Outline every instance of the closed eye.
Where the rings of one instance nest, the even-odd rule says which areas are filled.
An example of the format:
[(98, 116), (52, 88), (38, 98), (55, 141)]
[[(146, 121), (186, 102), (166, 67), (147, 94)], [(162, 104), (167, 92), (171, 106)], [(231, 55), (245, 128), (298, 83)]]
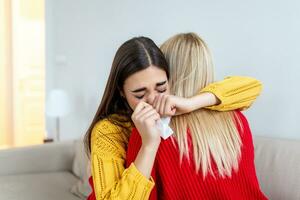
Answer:
[(156, 90), (160, 93), (162, 93), (166, 92), (167, 89), (163, 89), (165, 90)]
[[(166, 92), (167, 89), (162, 89), (164, 90), (157, 90), (157, 92), (162, 93)], [(142, 99), (145, 95), (141, 95), (139, 96), (134, 96), (138, 99)]]
[(143, 95), (141, 96), (135, 96), (136, 98), (141, 99), (145, 96)]

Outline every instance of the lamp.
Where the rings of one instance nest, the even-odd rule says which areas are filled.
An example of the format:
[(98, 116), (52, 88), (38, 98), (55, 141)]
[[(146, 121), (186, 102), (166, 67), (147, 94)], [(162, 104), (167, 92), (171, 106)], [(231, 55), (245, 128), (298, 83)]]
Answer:
[(60, 118), (68, 114), (69, 114), (70, 110), (71, 107), (69, 98), (65, 91), (64, 91), (60, 89), (54, 89), (52, 90), (51, 90), (47, 99), (46, 106), (46, 115), (50, 117), (54, 117), (56, 120), (56, 135), (55, 140), (58, 141), (60, 140)]

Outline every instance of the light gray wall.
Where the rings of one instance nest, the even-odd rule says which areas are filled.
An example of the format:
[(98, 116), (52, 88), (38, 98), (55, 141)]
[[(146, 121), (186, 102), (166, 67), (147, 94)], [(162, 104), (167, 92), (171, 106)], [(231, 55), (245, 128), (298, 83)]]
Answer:
[[(81, 0), (46, 0), (46, 83), (47, 93), (53, 88), (62, 88), (69, 94), (73, 103), (73, 112), (68, 116), (63, 118), (61, 123), (62, 139), (71, 139), (80, 137), (84, 132), (91, 121), (100, 101), (106, 82), (115, 51), (124, 41), (134, 36), (144, 35), (153, 39), (158, 45), (169, 37), (177, 33), (191, 31), (198, 33), (204, 38), (213, 52), (216, 68), (216, 78), (220, 80), (229, 75), (245, 75), (255, 77), (263, 82), (264, 86), (263, 92), (250, 110), (244, 113), (247, 115), (254, 134), (276, 137), (295, 138), (300, 138), (299, 118), (300, 110), (298, 105), (300, 78), (299, 58), (300, 54), (300, 3), (296, 0), (281, 0), (277, 1), (265, 0), (240, 1), (236, 0), (218, 1), (206, 1), (202, 0), (192, 1), (167, 0), (163, 1), (154, 0), (150, 1), (133, 0), (115, 1), (91, 0), (87, 1)], [(47, 131), (50, 136), (54, 131), (54, 120), (47, 117)]]

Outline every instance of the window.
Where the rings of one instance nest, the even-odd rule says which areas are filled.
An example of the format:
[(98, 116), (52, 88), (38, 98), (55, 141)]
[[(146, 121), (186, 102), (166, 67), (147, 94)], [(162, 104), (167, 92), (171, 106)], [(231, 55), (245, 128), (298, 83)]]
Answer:
[(0, 7), (0, 28), (1, 32), (0, 39), (0, 83), (1, 87), (0, 94), (1, 99), (0, 102), (0, 146), (3, 148), (36, 144), (42, 143), (45, 135), (45, 121), (44, 117), (45, 109), (45, 33), (44, 6), (44, 1), (26, 0), (2, 0)]

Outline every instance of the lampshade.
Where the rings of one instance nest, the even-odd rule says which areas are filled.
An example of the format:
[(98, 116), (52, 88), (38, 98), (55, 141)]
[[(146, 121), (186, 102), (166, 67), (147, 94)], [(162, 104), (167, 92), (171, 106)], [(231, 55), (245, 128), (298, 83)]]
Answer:
[(55, 90), (51, 90), (46, 102), (46, 115), (52, 117), (61, 117), (67, 115), (70, 111), (71, 107), (69, 98), (65, 91), (64, 91), (60, 89), (53, 89)]

